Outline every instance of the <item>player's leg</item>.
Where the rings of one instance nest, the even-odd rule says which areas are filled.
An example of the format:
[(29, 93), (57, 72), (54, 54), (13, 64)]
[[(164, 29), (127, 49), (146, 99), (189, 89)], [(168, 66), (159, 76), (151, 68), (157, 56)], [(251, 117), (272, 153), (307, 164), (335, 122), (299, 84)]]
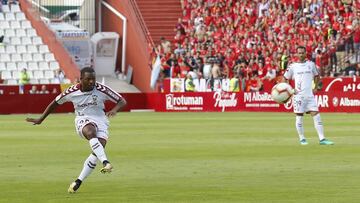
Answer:
[(325, 138), (323, 125), (320, 114), (318, 111), (310, 111), (311, 116), (313, 117), (314, 125), (314, 126), (316, 130), (320, 141), (320, 145), (332, 145), (335, 143)]
[[(85, 160), (83, 169), (80, 174), (78, 178), (78, 180), (82, 182), (86, 177), (88, 177), (95, 168), (96, 167), (98, 158), (97, 157), (95, 154), (96, 153), (91, 153), (87, 159)], [(102, 144), (105, 149), (106, 144), (106, 140), (99, 138), (100, 143)]]
[(314, 122), (314, 126), (317, 132), (319, 139), (320, 140), (324, 139), (325, 137), (324, 135), (323, 124), (321, 120), (321, 116), (320, 116), (319, 112), (315, 111), (311, 111), (310, 114), (312, 117)]
[(73, 193), (76, 192), (82, 183), (92, 172), (95, 168), (98, 160), (94, 153), (91, 153), (85, 161), (81, 172), (77, 179), (72, 183), (70, 185), (68, 191), (69, 193)]
[(300, 143), (302, 145), (307, 145), (308, 143), (305, 137), (304, 132), (303, 122), (304, 108), (304, 103), (301, 96), (295, 95), (293, 98), (293, 110), (296, 115), (296, 120), (295, 124), (297, 132), (299, 137)]
[[(98, 160), (98, 155), (102, 157), (102, 161), (105, 167), (100, 171), (104, 173), (107, 172), (111, 172), (112, 166), (107, 159), (105, 154), (104, 149), (106, 145), (107, 133), (107, 129), (102, 129), (105, 127), (101, 126), (101, 132), (104, 132), (99, 136), (104, 138), (98, 138), (97, 136), (99, 133), (96, 124), (92, 122), (88, 119), (83, 119), (76, 121), (76, 125), (77, 133), (88, 140), (93, 151), (85, 161), (81, 172), (79, 176), (75, 181), (71, 183), (68, 189), (68, 193), (72, 193), (76, 192), (82, 183), (82, 181), (86, 179), (92, 172), (95, 168)], [(103, 149), (99, 152), (98, 148)], [(97, 156), (94, 151), (98, 152)], [(93, 147), (97, 149), (93, 150)], [(104, 168), (106, 169), (104, 172)]]
[(321, 145), (330, 145), (334, 144), (332, 141), (328, 140), (325, 138), (323, 125), (319, 111), (317, 103), (315, 99), (315, 97), (311, 97), (307, 99), (307, 104), (305, 109), (307, 113), (308, 111), (312, 117), (314, 122), (314, 126), (317, 132), (320, 142)]
[[(97, 157), (95, 154), (96, 153), (91, 153), (84, 163), (83, 168), (80, 174), (76, 180), (69, 185), (68, 192), (70, 193), (74, 193), (78, 190), (82, 183), (92, 172), (95, 168), (96, 167), (98, 158)], [(112, 168), (112, 166), (108, 161), (108, 164), (104, 165), (104, 166), (101, 170), (102, 173), (111, 172)], [(105, 148), (106, 144), (106, 140), (101, 138), (98, 138), (102, 146)]]
[(89, 141), (91, 148), (93, 152), (102, 163), (103, 163), (104, 167), (108, 165), (109, 170), (105, 170), (105, 172), (102, 168), (101, 172), (105, 173), (107, 172), (111, 172), (112, 167), (106, 156), (105, 152), (104, 147), (106, 144), (106, 140), (101, 138), (98, 138), (97, 135), (97, 129), (95, 124), (91, 123), (90, 123), (86, 125), (85, 125), (82, 131), (83, 136)]
[(299, 113), (297, 113), (296, 116), (296, 127), (300, 142), (301, 145), (307, 145), (308, 143), (306, 139), (304, 134), (303, 119), (303, 114)]
[[(109, 161), (105, 161), (104, 163), (103, 161), (103, 168), (99, 171), (102, 173), (110, 173), (112, 171), (113, 167)], [(107, 142), (107, 140), (103, 138), (99, 137), (98, 138), (100, 142), (103, 145), (104, 149)]]

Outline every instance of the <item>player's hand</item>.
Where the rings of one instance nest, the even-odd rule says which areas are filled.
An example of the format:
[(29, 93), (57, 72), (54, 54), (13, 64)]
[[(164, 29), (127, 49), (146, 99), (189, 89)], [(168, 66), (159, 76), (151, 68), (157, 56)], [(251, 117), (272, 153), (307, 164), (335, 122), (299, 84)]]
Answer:
[(318, 91), (318, 89), (316, 88), (313, 89), (313, 94), (316, 94)]
[(118, 113), (115, 111), (110, 111), (106, 113), (106, 115), (108, 118), (113, 117)]
[(26, 118), (26, 121), (29, 122), (33, 123), (33, 125), (37, 125), (41, 124), (43, 120), (41, 119), (30, 118)]

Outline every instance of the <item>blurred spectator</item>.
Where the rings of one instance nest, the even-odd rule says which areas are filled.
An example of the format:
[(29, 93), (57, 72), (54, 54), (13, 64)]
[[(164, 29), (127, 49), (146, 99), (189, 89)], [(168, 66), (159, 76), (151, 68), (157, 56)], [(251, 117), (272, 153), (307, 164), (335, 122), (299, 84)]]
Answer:
[(330, 63), (330, 67), (333, 68), (337, 68), (337, 63), (336, 46), (336, 38), (334, 36), (330, 36), (329, 49)]
[(37, 94), (40, 92), (37, 90), (37, 86), (36, 85), (32, 85), (31, 89), (29, 90), (29, 94)]
[[(0, 38), (0, 45), (3, 45), (4, 43), (4, 35), (1, 35)], [(0, 4), (0, 6), (1, 6), (1, 5)]]
[(185, 81), (185, 91), (190, 92), (194, 92), (195, 90), (195, 86), (193, 81), (192, 74), (188, 73), (187, 76), (186, 80)]
[(0, 84), (3, 84), (4, 82), (4, 80), (2, 78), (1, 71), (0, 74)]
[(170, 73), (170, 77), (172, 78), (176, 78), (180, 77), (180, 68), (178, 64), (174, 61), (171, 62)]
[(345, 64), (345, 66), (343, 70), (343, 76), (351, 76), (349, 77), (356, 75), (356, 71), (357, 71), (356, 67), (353, 65), (351, 65), (350, 61), (346, 61)]
[(258, 76), (257, 71), (253, 71), (251, 77), (249, 81), (248, 88), (249, 91), (253, 92), (257, 92), (262, 90), (263, 85), (261, 80)]
[(160, 39), (160, 43), (162, 50), (162, 51), (165, 55), (170, 53), (171, 51), (171, 45), (170, 41), (166, 40), (165, 37), (161, 37)]
[(212, 79), (220, 79), (221, 77), (220, 62), (219, 60), (216, 60), (212, 67), (211, 72)]
[(49, 90), (48, 92), (47, 87), (46, 85), (42, 85), (40, 91), (37, 93), (42, 94), (49, 94)]
[(354, 47), (355, 55), (355, 59), (357, 63), (360, 63), (360, 22), (357, 22), (357, 23), (354, 30)]
[(63, 82), (65, 78), (65, 76), (63, 72), (61, 71), (63, 70), (57, 70), (55, 71), (55, 75), (54, 77), (55, 83), (59, 83), (59, 84), (63, 83)]
[(179, 30), (180, 35), (186, 35), (185, 30), (185, 25), (183, 23), (182, 18), (178, 18), (178, 22), (175, 27), (175, 31), (178, 32)]
[(181, 61), (179, 64), (180, 72), (180, 78), (186, 78), (187, 75), (190, 70), (190, 68), (183, 62), (185, 61)]
[(335, 67), (333, 67), (330, 71), (329, 69), (329, 73), (328, 71), (325, 76), (328, 77), (337, 77), (342, 75), (340, 74), (338, 69)]
[(239, 73), (235, 73), (233, 77), (230, 79), (229, 92), (240, 92), (240, 88)]
[(282, 71), (286, 70), (289, 62), (289, 59), (290, 55), (288, 51), (287, 51), (283, 53), (281, 57), (281, 65), (280, 63), (281, 70), (284, 70)]
[(268, 0), (263, 0), (259, 3), (258, 10), (258, 14), (259, 18), (263, 17), (265, 14), (267, 17), (268, 13), (268, 10), (270, 5), (270, 1)]
[(58, 92), (57, 88), (53, 88), (52, 92), (50, 93), (54, 94), (58, 94)]
[(265, 77), (262, 79), (266, 79), (270, 81), (275, 79), (277, 74), (276, 67), (274, 64), (273, 60), (272, 62), (269, 62), (272, 64), (268, 64), (268, 63), (265, 65), (266, 73)]
[[(38, 90), (36, 85), (32, 85), (30, 91), (29, 89), (29, 94), (49, 94), (50, 92), (51, 91), (47, 90), (47, 86), (46, 85), (42, 85), (40, 89), (41, 90)], [(54, 94), (57, 93), (57, 89), (55, 88), (54, 88), (52, 93)]]
[(243, 72), (241, 71), (239, 71), (239, 77), (240, 91), (245, 91), (246, 89), (246, 77), (245, 77)]
[(181, 43), (177, 43), (176, 45), (177, 45), (176, 49), (174, 51), (175, 54), (181, 55), (185, 53), (185, 49), (183, 48)]
[(211, 73), (212, 65), (210, 62), (210, 59), (209, 58), (205, 58), (205, 63), (204, 61), (203, 69), (202, 74), (203, 72), (203, 78), (208, 79), (212, 78), (211, 77)]
[(19, 93), (22, 94), (24, 93), (24, 85), (29, 84), (30, 78), (28, 73), (26, 69), (25, 68), (20, 72), (19, 81)]

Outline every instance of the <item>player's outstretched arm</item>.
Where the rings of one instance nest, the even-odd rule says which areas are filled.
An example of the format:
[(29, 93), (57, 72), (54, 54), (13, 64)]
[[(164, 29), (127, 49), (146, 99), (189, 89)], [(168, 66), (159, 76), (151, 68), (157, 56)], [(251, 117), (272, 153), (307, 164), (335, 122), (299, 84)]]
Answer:
[(38, 125), (42, 123), (49, 114), (55, 110), (57, 106), (59, 106), (59, 104), (57, 104), (55, 100), (53, 100), (47, 107), (40, 118), (26, 118), (26, 121), (29, 122), (33, 123), (34, 125)]
[(124, 107), (125, 107), (127, 103), (125, 99), (121, 99), (110, 111), (106, 113), (107, 118), (108, 117), (112, 117), (116, 115), (116, 113)]

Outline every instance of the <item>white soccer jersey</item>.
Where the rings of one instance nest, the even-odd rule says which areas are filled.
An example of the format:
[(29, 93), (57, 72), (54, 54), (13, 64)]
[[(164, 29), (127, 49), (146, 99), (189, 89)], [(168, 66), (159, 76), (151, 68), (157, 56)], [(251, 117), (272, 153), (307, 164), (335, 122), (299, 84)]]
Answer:
[(110, 100), (117, 103), (123, 99), (121, 95), (117, 93), (107, 86), (96, 82), (94, 89), (92, 91), (84, 92), (80, 91), (80, 84), (77, 84), (70, 87), (62, 93), (56, 97), (55, 101), (59, 104), (62, 104), (66, 102), (72, 102), (74, 107), (77, 119), (80, 117), (85, 117), (101, 119), (105, 119), (107, 122), (107, 118), (105, 114), (105, 106), (104, 104), (106, 100)]
[(297, 95), (307, 96), (311, 96), (313, 95), (312, 86), (312, 82), (315, 76), (319, 75), (319, 73), (315, 65), (312, 61), (308, 61), (301, 63), (297, 62), (290, 64), (284, 75), (284, 76), (287, 80), (294, 79), (295, 83), (295, 88)]

